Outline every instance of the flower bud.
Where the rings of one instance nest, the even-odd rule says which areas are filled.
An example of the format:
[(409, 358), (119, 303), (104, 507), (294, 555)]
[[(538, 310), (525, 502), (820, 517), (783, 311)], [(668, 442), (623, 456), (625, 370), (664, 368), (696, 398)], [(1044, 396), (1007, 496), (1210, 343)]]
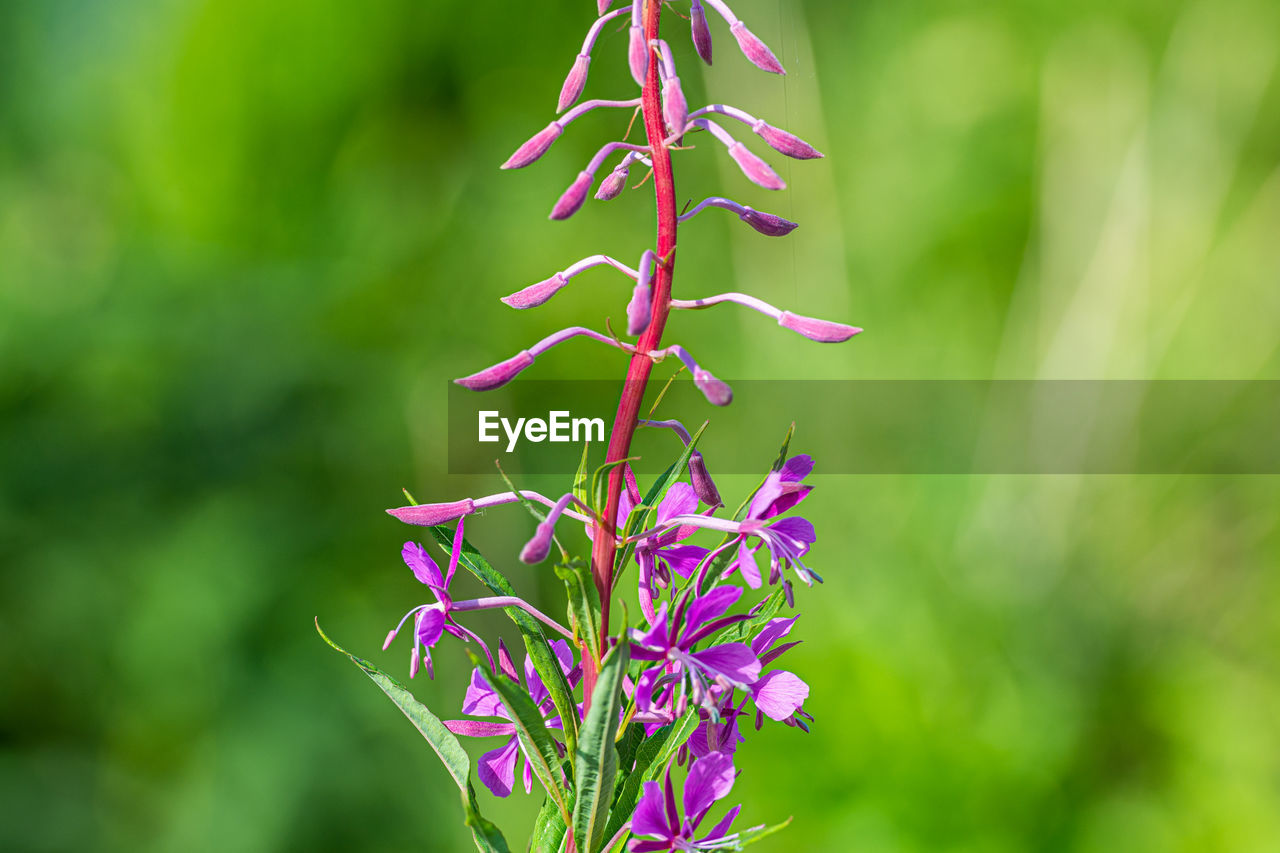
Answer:
[(382, 647), (383, 652), (387, 650), (397, 635), (397, 631), (393, 628), (388, 634), (386, 638)]
[(651, 320), (651, 288), (647, 276), (642, 275), (633, 290), (632, 297), (627, 307), (628, 326), (627, 331), (628, 335), (638, 336), (648, 328)]
[(771, 51), (759, 38), (749, 31), (740, 20), (731, 25), (730, 29), (744, 54), (756, 67), (769, 72), (779, 74), (785, 74), (785, 70)]
[(598, 14), (603, 15), (609, 8), (613, 0), (598, 0)]
[(521, 310), (539, 306), (546, 302), (569, 282), (563, 273), (558, 272), (550, 278), (524, 288), (512, 294), (501, 298), (502, 302), (516, 309)]
[(563, 132), (563, 127), (555, 121), (521, 145), (501, 167), (503, 169), (515, 169), (527, 166), (539, 159), (560, 136)]
[(702, 392), (708, 401), (714, 405), (721, 406), (728, 405), (732, 400), (732, 392), (730, 387), (724, 382), (716, 378), (706, 370), (700, 368), (693, 372), (693, 379), (695, 384)]
[(756, 122), (752, 129), (773, 149), (787, 156), (797, 159), (816, 159), (825, 156), (809, 144), (793, 134), (770, 125), (761, 120)]
[(643, 27), (634, 25), (630, 29), (628, 59), (632, 76), (638, 85), (644, 86), (648, 69), (649, 55), (649, 49), (645, 37)]
[(446, 523), (470, 514), (475, 510), (473, 501), (469, 498), (458, 501), (443, 503), (414, 505), (385, 510), (391, 515), (404, 523), (422, 526), (434, 526)]
[(712, 39), (705, 15), (700, 3), (695, 0), (691, 9), (691, 26), (693, 43), (700, 58), (708, 65), (712, 65)]
[(679, 78), (674, 76), (666, 79), (663, 83), (662, 97), (663, 101), (662, 107), (664, 118), (671, 134), (682, 134), (688, 122), (688, 108), (686, 99), (682, 91)]
[(471, 375), (453, 380), (458, 384), (470, 389), (479, 391), (490, 390), (504, 385), (534, 362), (534, 357), (529, 351), (525, 350), (504, 361)]
[(843, 324), (794, 314), (788, 311), (782, 311), (778, 318), (779, 325), (792, 330), (811, 340), (828, 343), (833, 342), (842, 342), (861, 332), (863, 329)]
[(764, 188), (774, 190), (785, 189), (785, 184), (767, 163), (748, 149), (740, 142), (734, 142), (728, 149), (730, 154), (740, 167), (743, 172), (751, 181)]
[(612, 171), (601, 183), (595, 194), (596, 200), (613, 200), (619, 195), (625, 187), (629, 174), (629, 166), (619, 166)]
[(563, 220), (568, 218), (580, 209), (585, 200), (594, 176), (589, 171), (582, 171), (568, 189), (564, 192), (555, 205), (550, 215), (551, 220)]
[(702, 454), (695, 450), (690, 457), (688, 464), (688, 468), (693, 489), (700, 500), (709, 507), (715, 507), (723, 505), (721, 497), (706, 467)]
[(761, 212), (747, 207), (740, 215), (740, 219), (748, 224), (760, 233), (769, 236), (780, 237), (791, 233), (798, 225), (777, 215)]
[(534, 536), (525, 544), (520, 553), (519, 559), (526, 564), (535, 564), (541, 562), (547, 558), (549, 554), (554, 530), (554, 522), (549, 524), (545, 521), (538, 525)]
[(562, 112), (577, 102), (585, 87), (590, 61), (590, 55), (580, 53), (565, 80), (560, 93), (557, 108), (557, 113)]

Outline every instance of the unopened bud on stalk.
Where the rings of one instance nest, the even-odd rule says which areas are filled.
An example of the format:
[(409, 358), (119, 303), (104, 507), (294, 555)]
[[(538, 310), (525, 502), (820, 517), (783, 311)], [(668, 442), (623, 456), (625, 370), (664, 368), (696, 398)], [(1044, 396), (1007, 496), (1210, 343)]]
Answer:
[(618, 197), (625, 188), (629, 173), (629, 164), (625, 162), (615, 168), (601, 183), (594, 196), (598, 200), (612, 200)]
[(739, 20), (731, 25), (730, 29), (744, 54), (754, 65), (763, 70), (778, 74), (785, 74), (786, 72), (770, 49)]
[(786, 236), (799, 225), (776, 215), (757, 211), (748, 207), (739, 215), (741, 219), (763, 235), (777, 237)]
[(712, 65), (712, 41), (710, 32), (703, 9), (699, 0), (694, 0), (690, 13), (692, 37), (695, 48), (701, 59), (708, 65)]
[(521, 145), (501, 167), (503, 169), (514, 169), (526, 167), (539, 159), (562, 134), (564, 128), (559, 122), (553, 121), (548, 126)]
[(702, 454), (695, 450), (691, 455), (688, 463), (688, 467), (692, 486), (699, 499), (708, 506), (715, 507), (723, 505), (721, 497), (706, 467)]
[(572, 184), (562, 195), (554, 206), (549, 218), (553, 220), (563, 220), (568, 218), (578, 211), (585, 201), (593, 179), (592, 173), (588, 171), (582, 171)]
[(598, 14), (603, 15), (609, 8), (613, 0), (598, 0)]
[(693, 372), (693, 379), (695, 384), (702, 392), (708, 401), (714, 405), (721, 406), (728, 405), (732, 400), (732, 390), (726, 383), (718, 379), (704, 369), (700, 368)]
[(557, 113), (562, 112), (574, 104), (580, 97), (584, 89), (591, 59), (588, 54), (579, 54), (565, 80), (560, 93), (557, 108)]
[(828, 343), (844, 341), (861, 332), (860, 328), (844, 324), (794, 314), (788, 311), (782, 311), (778, 318), (779, 325), (796, 332), (813, 341)]
[(825, 156), (809, 144), (797, 136), (788, 132), (772, 126), (759, 119), (752, 127), (753, 131), (759, 135), (773, 149), (787, 156), (797, 159), (816, 159)]
[(652, 294), (650, 282), (656, 259), (652, 251), (647, 250), (642, 256), (639, 268), (639, 276), (631, 300), (627, 306), (628, 328), (628, 335), (640, 335), (647, 329), (651, 321), (651, 308)]
[(523, 350), (510, 358), (474, 374), (454, 380), (458, 384), (470, 389), (479, 391), (490, 390), (504, 385), (525, 369), (534, 363), (534, 356), (527, 350)]
[(501, 298), (502, 302), (514, 308), (522, 310), (539, 306), (545, 303), (561, 289), (568, 284), (568, 280), (563, 273), (557, 273), (550, 278), (526, 287), (519, 291)]
[(390, 515), (405, 523), (422, 526), (435, 526), (461, 518), (474, 512), (476, 507), (470, 498), (458, 501), (442, 503), (413, 505), (386, 510)]
[(638, 85), (643, 86), (647, 75), (649, 58), (649, 50), (642, 26), (634, 25), (630, 28), (629, 37), (629, 48), (628, 57), (631, 74)]
[(783, 190), (786, 185), (767, 163), (748, 149), (741, 142), (736, 142), (729, 146), (729, 153), (738, 164), (743, 172), (751, 181), (764, 188), (774, 190)]
[(662, 93), (663, 103), (663, 114), (670, 133), (675, 134), (682, 134), (688, 122), (688, 108), (686, 99), (681, 88), (679, 77), (671, 76), (664, 81)]

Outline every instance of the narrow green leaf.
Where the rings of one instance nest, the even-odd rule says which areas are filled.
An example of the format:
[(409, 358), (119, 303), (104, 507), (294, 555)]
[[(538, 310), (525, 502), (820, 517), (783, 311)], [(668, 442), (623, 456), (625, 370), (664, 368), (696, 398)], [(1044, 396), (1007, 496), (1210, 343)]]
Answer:
[(345, 656), (370, 677), (404, 714), (423, 736), (439, 758), (461, 791), (466, 823), (471, 828), (475, 842), (482, 853), (510, 853), (504, 838), (497, 827), (480, 815), (473, 786), (470, 781), (470, 759), (455, 735), (446, 728), (441, 720), (417, 700), (407, 688), (369, 662), (350, 653), (331, 640), (320, 627), (317, 619), (316, 629), (324, 641), (331, 647)]
[(618, 758), (615, 740), (619, 724), (623, 678), (626, 672), (630, 645), (624, 642), (617, 645), (603, 663), (592, 697), (592, 703), (583, 722), (575, 760), (575, 774), (576, 792), (573, 819), (574, 837), (580, 853), (597, 853), (603, 840), (618, 766)]
[(736, 839), (738, 845), (738, 849), (757, 842), (778, 832), (789, 826), (793, 819), (789, 817), (788, 819), (780, 823), (770, 826), (749, 829), (739, 833)]
[(560, 848), (565, 838), (567, 831), (567, 826), (554, 801), (550, 797), (546, 798), (536, 819), (529, 847), (530, 853), (556, 853)]
[[(578, 716), (571, 688), (555, 654), (548, 641), (541, 623), (519, 608), (509, 607), (502, 609), (519, 630), (535, 670), (547, 688), (564, 727), (566, 747), (571, 750), (576, 746), (578, 723)], [(489, 589), (497, 595), (516, 596), (514, 589), (506, 578), (489, 564), (476, 548), (464, 538), (459, 563), (470, 571)], [(430, 527), (433, 536), (441, 547), (447, 550), (452, 548), (453, 532), (444, 525)]]
[(555, 572), (565, 583), (569, 606), (569, 615), (576, 642), (580, 647), (584, 646), (595, 661), (599, 662), (601, 654), (600, 641), (600, 602), (599, 595), (589, 562), (575, 557), (568, 562), (555, 566)]
[(587, 473), (588, 467), (590, 442), (584, 444), (581, 460), (573, 481), (572, 494), (583, 506), (590, 506), (589, 478)]
[(661, 774), (667, 759), (688, 739), (698, 722), (696, 710), (690, 710), (686, 715), (675, 722), (659, 729), (650, 737), (643, 741), (637, 751), (633, 769), (626, 776), (620, 792), (615, 799), (605, 837), (610, 839), (618, 832), (634, 810), (643, 782), (652, 780)]
[(482, 678), (497, 694), (508, 712), (527, 762), (568, 824), (570, 812), (570, 800), (564, 784), (556, 744), (547, 728), (541, 712), (525, 689), (502, 672), (490, 672), (475, 655), (471, 654), (473, 662)]
[(640, 457), (627, 457), (623, 459), (608, 462), (596, 468), (592, 475), (591, 486), (592, 501), (590, 505), (594, 508), (597, 517), (604, 517), (607, 500), (607, 494), (608, 474), (615, 468), (633, 461), (637, 461)]

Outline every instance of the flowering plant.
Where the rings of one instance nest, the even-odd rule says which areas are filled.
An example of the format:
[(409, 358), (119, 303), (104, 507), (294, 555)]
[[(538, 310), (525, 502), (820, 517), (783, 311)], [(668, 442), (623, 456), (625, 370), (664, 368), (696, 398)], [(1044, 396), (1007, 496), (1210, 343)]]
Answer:
[[(793, 511), (809, 496), (812, 459), (789, 455), (790, 432), (770, 472), (730, 517), (697, 445), (698, 437), (678, 422), (640, 419), (639, 408), (654, 364), (674, 355), (712, 405), (727, 405), (733, 393), (678, 344), (661, 344), (669, 311), (733, 303), (767, 314), (784, 327), (818, 342), (844, 342), (859, 328), (798, 315), (737, 292), (683, 300), (671, 296), (678, 224), (708, 209), (727, 209), (766, 236), (785, 236), (796, 224), (715, 195), (677, 214), (671, 154), (699, 131), (721, 143), (749, 180), (772, 190), (785, 187), (771, 167), (723, 127), (724, 119), (744, 124), (777, 152), (800, 160), (823, 156), (805, 141), (735, 107), (717, 104), (689, 110), (671, 50), (660, 36), (663, 3), (643, 0), (610, 11), (611, 0), (597, 0), (599, 9), (560, 93), (557, 119), (518, 148), (503, 168), (522, 168), (538, 160), (574, 120), (593, 109), (640, 109), (645, 141), (605, 144), (555, 203), (550, 218), (565, 219), (579, 211), (605, 162), (617, 159), (594, 193), (601, 201), (619, 197), (637, 163), (651, 172), (656, 197), (657, 237), (634, 268), (603, 254), (589, 257), (502, 299), (517, 310), (542, 305), (585, 269), (607, 264), (635, 283), (626, 310), (628, 341), (580, 326), (563, 329), (498, 364), (455, 381), (476, 391), (500, 387), (531, 366), (539, 354), (572, 338), (585, 337), (629, 354), (629, 365), (603, 465), (588, 478), (585, 463), (571, 491), (555, 500), (520, 488), (483, 497), (389, 509), (399, 521), (427, 528), (425, 540), (449, 555), (443, 571), (423, 544), (404, 544), (402, 560), (435, 600), (414, 606), (387, 635), (384, 650), (408, 629), (411, 679), (424, 668), (433, 676), (432, 650), (451, 637), (479, 648), (461, 712), (473, 719), (443, 720), (372, 663), (343, 651), (377, 683), (423, 734), (461, 790), (465, 820), (480, 851), (509, 850), (500, 830), (481, 816), (473, 778), (500, 798), (538, 782), (546, 797), (530, 836), (529, 849), (541, 851), (673, 851), (737, 849), (786, 825), (733, 830), (738, 805), (705, 830), (703, 821), (734, 786), (738, 745), (746, 741), (739, 720), (772, 721), (808, 731), (807, 684), (775, 664), (796, 642), (789, 639), (797, 617), (778, 614), (794, 604), (794, 578), (810, 586), (822, 578), (805, 561), (816, 536), (812, 524)], [(539, 520), (519, 559), (535, 565), (556, 554), (555, 571), (566, 587), (565, 625), (517, 595), (512, 583), (466, 540), (463, 526), (482, 509), (519, 502)], [(595, 46), (611, 21), (629, 15), (627, 59), (641, 97), (580, 102)], [(695, 52), (710, 65), (713, 41), (703, 5), (722, 16), (747, 59), (765, 72), (785, 73), (775, 56), (721, 0), (692, 0), (689, 19)], [(685, 446), (678, 459), (643, 492), (627, 457), (638, 426), (672, 429)], [(522, 669), (502, 642), (494, 649), (463, 623), (466, 612), (503, 608), (526, 646)], [(634, 562), (640, 623), (611, 619), (611, 609)], [(473, 600), (454, 600), (448, 589), (459, 565), (473, 574), (494, 594)], [(591, 543), (590, 560), (573, 557), (562, 541), (566, 521), (579, 523)], [(500, 739), (474, 766), (458, 737)], [(723, 538), (711, 548), (689, 542), (701, 530)]]

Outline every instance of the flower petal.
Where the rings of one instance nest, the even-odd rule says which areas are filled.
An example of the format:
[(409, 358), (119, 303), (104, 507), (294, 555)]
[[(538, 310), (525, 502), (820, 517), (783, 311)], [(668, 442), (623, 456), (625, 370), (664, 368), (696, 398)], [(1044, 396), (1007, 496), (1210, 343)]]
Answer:
[(471, 681), (466, 692), (462, 709), (462, 713), (475, 716), (499, 717), (506, 718), (508, 715), (497, 693), (485, 681), (481, 675), (480, 669), (473, 670)]
[(407, 566), (412, 570), (414, 575), (421, 583), (440, 589), (444, 588), (445, 584), (444, 578), (439, 568), (420, 544), (409, 541), (405, 543), (402, 552), (402, 557)]
[(717, 587), (698, 597), (690, 604), (685, 615), (681, 638), (688, 638), (706, 623), (722, 615), (741, 597), (743, 590), (737, 586), (727, 585)]
[(683, 796), (685, 817), (692, 825), (696, 826), (715, 802), (726, 796), (732, 789), (736, 775), (732, 760), (729, 756), (723, 753), (716, 753), (705, 758), (699, 759), (693, 763), (685, 783)]
[(632, 832), (637, 835), (643, 835), (666, 840), (673, 838), (678, 831), (678, 827), (674, 830), (667, 822), (662, 788), (657, 781), (643, 782), (641, 798), (636, 807), (632, 820)]
[(514, 774), (515, 764), (519, 753), (516, 737), (512, 736), (505, 745), (482, 755), (477, 766), (479, 780), (497, 797), (506, 797), (510, 795), (514, 784)]
[(690, 655), (703, 668), (714, 675), (722, 675), (737, 685), (749, 685), (755, 682), (759, 676), (761, 666), (757, 658), (746, 645), (739, 643), (732, 643), (713, 647)]
[(692, 486), (681, 481), (674, 484), (669, 488), (657, 508), (657, 524), (661, 526), (666, 520), (679, 515), (691, 514), (697, 511), (699, 500)]
[(751, 688), (756, 707), (772, 720), (781, 721), (786, 719), (802, 706), (809, 694), (809, 686), (796, 675), (788, 671), (774, 670), (765, 675)]
[(440, 638), (443, 632), (445, 620), (445, 614), (441, 609), (430, 608), (420, 612), (420, 615), (416, 622), (416, 636), (417, 640), (428, 647), (433, 646)]

